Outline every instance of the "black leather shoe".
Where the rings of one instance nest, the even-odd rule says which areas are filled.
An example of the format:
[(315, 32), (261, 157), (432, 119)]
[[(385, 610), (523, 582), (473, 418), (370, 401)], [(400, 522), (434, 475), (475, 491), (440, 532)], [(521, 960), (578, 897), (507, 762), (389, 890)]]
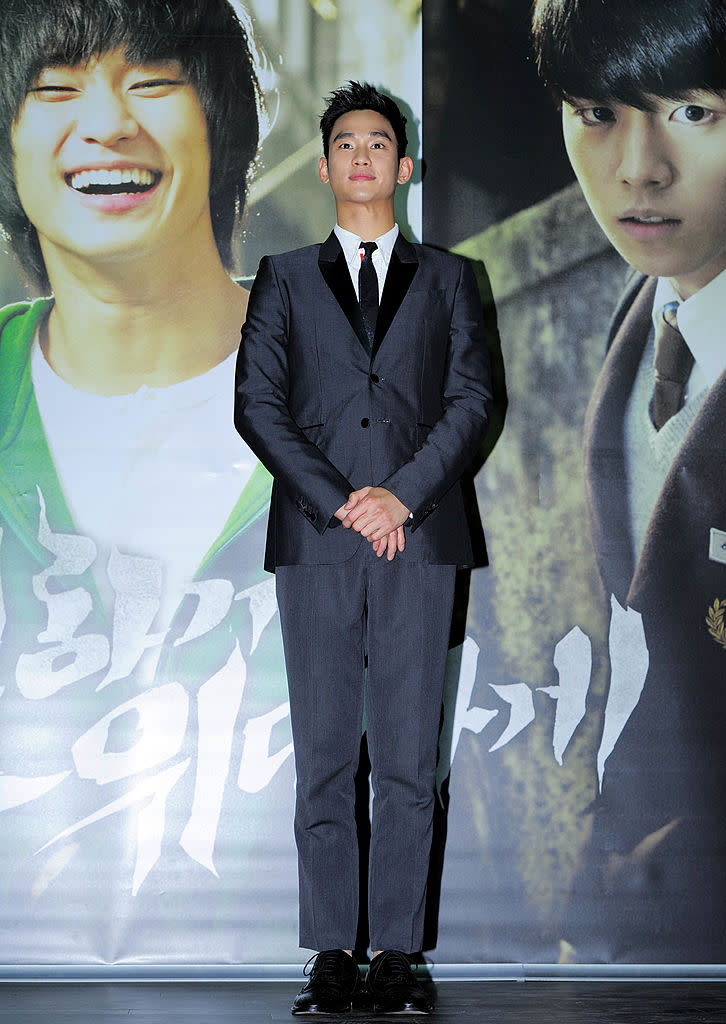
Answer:
[(291, 1009), (292, 1014), (310, 1014), (343, 1013), (351, 1009), (353, 995), (359, 983), (359, 975), (357, 963), (349, 954), (340, 949), (320, 952), (309, 960), (305, 967), (304, 974), (308, 975), (307, 966), (312, 963), (309, 979), (297, 995)]
[(433, 1010), (433, 1004), (412, 969), (409, 957), (398, 950), (388, 950), (380, 953), (371, 961), (366, 984), (368, 992), (372, 1000), (374, 1013), (404, 1014), (409, 1013), (430, 1014)]

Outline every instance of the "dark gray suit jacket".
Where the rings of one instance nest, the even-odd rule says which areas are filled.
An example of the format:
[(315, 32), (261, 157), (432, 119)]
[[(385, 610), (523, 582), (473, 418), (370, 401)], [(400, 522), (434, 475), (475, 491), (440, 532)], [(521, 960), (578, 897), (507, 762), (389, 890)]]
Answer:
[(465, 259), (397, 238), (389, 265), (371, 352), (342, 248), (333, 232), (324, 243), (262, 259), (252, 291), (238, 359), (235, 421), (238, 431), (274, 477), (265, 565), (272, 572), (277, 565), (333, 563), (349, 559), (363, 540), (355, 531), (343, 529), (333, 515), (355, 489), (372, 484), (388, 487), (413, 513), (406, 546), (407, 559), (467, 566), (473, 557), (458, 479), (475, 455), (486, 430), (491, 391), (480, 299), (472, 270)]

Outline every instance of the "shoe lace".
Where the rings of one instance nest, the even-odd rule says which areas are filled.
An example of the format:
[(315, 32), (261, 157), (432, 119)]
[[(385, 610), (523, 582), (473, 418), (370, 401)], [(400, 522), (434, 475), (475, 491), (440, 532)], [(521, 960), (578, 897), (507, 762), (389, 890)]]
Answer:
[(416, 981), (409, 957), (405, 954), (396, 950), (385, 951), (381, 956), (381, 962), (375, 965), (379, 970), (383, 969), (385, 962), (386, 984), (391, 986), (400, 985), (405, 985), (409, 986)]
[(304, 968), (304, 976), (309, 976), (313, 982), (335, 987), (341, 987), (341, 966), (346, 962), (341, 960), (342, 956), (350, 959), (349, 955), (339, 950), (326, 950), (315, 954), (308, 960)]

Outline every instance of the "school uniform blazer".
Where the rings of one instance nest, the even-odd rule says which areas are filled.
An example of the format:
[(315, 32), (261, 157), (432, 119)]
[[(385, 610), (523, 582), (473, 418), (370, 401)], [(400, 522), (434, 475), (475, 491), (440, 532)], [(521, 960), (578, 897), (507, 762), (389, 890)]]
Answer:
[[(584, 440), (586, 487), (595, 553), (606, 592), (642, 614), (650, 666), (640, 700), (607, 762), (597, 828), (604, 850), (626, 853), (665, 826), (677, 822), (641, 863), (642, 878), (625, 880), (631, 925), (635, 898), (643, 927), (651, 914), (653, 936), (658, 935), (665, 948), (652, 952), (670, 959), (668, 943), (682, 955), (701, 956), (704, 941), (713, 943), (705, 955), (714, 956), (714, 933), (707, 928), (722, 911), (726, 880), (726, 631), (722, 603), (726, 597), (726, 563), (709, 558), (711, 527), (726, 531), (726, 372), (710, 389), (673, 462), (653, 510), (641, 553), (634, 565), (631, 551), (624, 454), (624, 412), (651, 328), (655, 280), (639, 276), (628, 289), (615, 315), (607, 356), (587, 409)], [(664, 915), (677, 921), (676, 932), (668, 935)], [(726, 940), (718, 940), (719, 955), (726, 955)]]
[(394, 493), (413, 514), (407, 532), (406, 559), (467, 566), (473, 557), (458, 479), (475, 454), (485, 434), (490, 401), (489, 364), (482, 323), (481, 302), (471, 268), (463, 258), (409, 242), (399, 233), (392, 254), (381, 299), (374, 341), (370, 348), (344, 253), (334, 232), (324, 243), (263, 259), (253, 286), (238, 359), (235, 416), (236, 428), (274, 477), (265, 562), (271, 572), (277, 565), (332, 563), (349, 559), (364, 540), (355, 531), (343, 529), (334, 515), (353, 491), (365, 485), (382, 485)]

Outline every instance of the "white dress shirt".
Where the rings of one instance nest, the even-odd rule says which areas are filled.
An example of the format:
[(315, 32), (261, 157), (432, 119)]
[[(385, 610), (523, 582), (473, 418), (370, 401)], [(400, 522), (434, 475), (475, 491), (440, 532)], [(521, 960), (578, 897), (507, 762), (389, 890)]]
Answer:
[[(336, 224), (334, 230), (341, 244), (351, 276), (357, 299), (359, 298), (358, 289), (358, 278), (363, 251), (361, 247), (361, 241), (368, 241)], [(394, 225), (392, 229), (377, 238), (369, 241), (375, 241), (378, 247), (372, 254), (373, 264), (377, 275), (379, 290), (379, 299), (383, 292), (386, 275), (394, 245), (399, 232), (398, 226)]]

